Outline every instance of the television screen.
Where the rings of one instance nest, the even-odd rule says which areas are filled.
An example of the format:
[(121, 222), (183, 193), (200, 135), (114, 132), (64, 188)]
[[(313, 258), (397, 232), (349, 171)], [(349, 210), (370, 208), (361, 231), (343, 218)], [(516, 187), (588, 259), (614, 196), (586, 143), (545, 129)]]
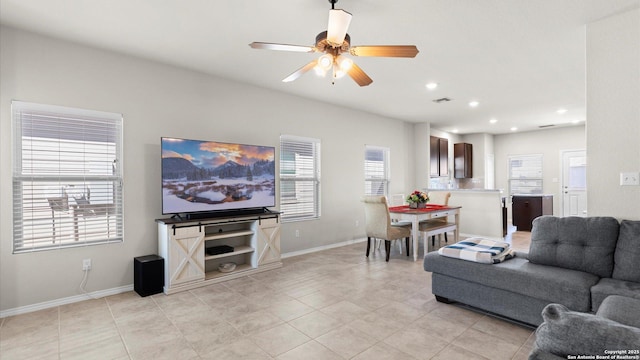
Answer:
[(234, 210), (269, 207), (275, 206), (275, 147), (237, 144), (163, 137), (161, 141), (162, 161), (162, 200), (163, 214), (172, 214)]

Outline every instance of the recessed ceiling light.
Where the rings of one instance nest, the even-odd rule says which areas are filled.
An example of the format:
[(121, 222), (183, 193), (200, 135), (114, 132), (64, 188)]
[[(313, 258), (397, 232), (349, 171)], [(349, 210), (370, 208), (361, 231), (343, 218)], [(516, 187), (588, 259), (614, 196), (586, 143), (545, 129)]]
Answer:
[(432, 82), (430, 82), (425, 85), (428, 90), (433, 90), (437, 88), (438, 87), (438, 83)]
[(571, 122), (571, 123), (576, 124), (580, 123), (582, 121), (580, 120), (574, 120), (572, 121)]
[(479, 103), (478, 101), (471, 101), (470, 103), (469, 101), (469, 106), (472, 107), (476, 107), (480, 104)]
[(494, 118), (492, 119), (491, 119), (488, 121), (492, 124), (494, 124), (498, 122), (498, 120)]
[(560, 115), (561, 115), (566, 113), (567, 111), (567, 109), (561, 108), (560, 108), (555, 112)]
[(453, 129), (452, 132), (454, 133), (458, 133), (458, 129)]
[(512, 131), (516, 131), (519, 129), (516, 127), (511, 127), (510, 130)]

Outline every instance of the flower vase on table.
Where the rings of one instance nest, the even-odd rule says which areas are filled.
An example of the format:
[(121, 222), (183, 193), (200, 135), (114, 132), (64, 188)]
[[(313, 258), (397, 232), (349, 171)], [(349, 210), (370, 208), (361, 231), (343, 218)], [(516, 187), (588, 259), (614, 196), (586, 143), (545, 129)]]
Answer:
[(429, 198), (427, 194), (423, 192), (417, 190), (413, 192), (406, 199), (409, 204), (409, 207), (413, 209), (424, 208), (426, 208), (426, 204), (429, 200)]

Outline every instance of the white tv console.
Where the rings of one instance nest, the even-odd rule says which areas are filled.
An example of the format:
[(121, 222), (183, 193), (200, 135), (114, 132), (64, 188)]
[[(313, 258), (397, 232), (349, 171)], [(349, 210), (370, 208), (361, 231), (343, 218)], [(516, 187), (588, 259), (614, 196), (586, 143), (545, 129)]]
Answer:
[[(164, 258), (164, 294), (170, 294), (277, 268), (282, 267), (280, 245), (280, 221), (278, 212), (270, 212), (253, 215), (209, 218), (192, 220), (164, 219), (157, 219), (158, 227), (158, 243), (159, 255)], [(233, 247), (233, 251), (209, 256), (206, 249), (222, 245)], [(219, 264), (231, 262), (236, 264), (235, 270), (228, 272), (219, 272)]]

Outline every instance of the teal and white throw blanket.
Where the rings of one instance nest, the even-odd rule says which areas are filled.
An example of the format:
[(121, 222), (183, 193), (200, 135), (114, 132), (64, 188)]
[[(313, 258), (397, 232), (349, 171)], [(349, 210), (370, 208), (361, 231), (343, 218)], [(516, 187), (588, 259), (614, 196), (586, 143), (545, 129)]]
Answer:
[(439, 255), (475, 262), (490, 264), (495, 264), (509, 259), (515, 256), (515, 252), (510, 247), (510, 243), (495, 241), (483, 238), (476, 237), (463, 240), (457, 243), (440, 248), (438, 251)]

